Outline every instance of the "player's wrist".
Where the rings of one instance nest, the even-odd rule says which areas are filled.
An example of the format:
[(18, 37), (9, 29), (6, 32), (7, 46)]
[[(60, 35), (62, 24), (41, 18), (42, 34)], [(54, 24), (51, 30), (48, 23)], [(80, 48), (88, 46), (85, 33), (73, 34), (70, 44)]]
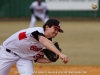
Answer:
[(60, 58), (62, 55), (62, 53), (60, 52), (58, 54)]

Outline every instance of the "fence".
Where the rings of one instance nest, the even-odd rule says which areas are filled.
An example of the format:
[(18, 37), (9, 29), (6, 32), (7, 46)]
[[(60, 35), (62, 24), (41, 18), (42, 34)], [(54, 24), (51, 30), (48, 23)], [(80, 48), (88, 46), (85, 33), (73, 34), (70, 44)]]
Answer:
[[(0, 0), (0, 15), (1, 19), (3, 17), (30, 17), (31, 15), (31, 13), (29, 9), (30, 4), (34, 1), (36, 0)], [(100, 10), (96, 11), (49, 11), (49, 16), (52, 17), (100, 17)], [(100, 9), (100, 4), (99, 6)], [(98, 2), (100, 3), (100, 1)]]

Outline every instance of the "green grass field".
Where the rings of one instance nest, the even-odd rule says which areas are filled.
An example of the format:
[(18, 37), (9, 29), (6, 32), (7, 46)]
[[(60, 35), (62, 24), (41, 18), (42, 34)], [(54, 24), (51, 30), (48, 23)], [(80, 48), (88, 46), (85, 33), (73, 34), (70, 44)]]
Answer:
[[(100, 22), (90, 21), (75, 21), (77, 22), (73, 21), (61, 21), (61, 27), (64, 31), (64, 33), (63, 34), (59, 33), (56, 38), (53, 39), (53, 41), (58, 41), (62, 50), (62, 52), (66, 54), (69, 58), (69, 61), (67, 65), (99, 65), (100, 67), (100, 45), (99, 47), (100, 43)], [(30, 27), (29, 26), (29, 21), (0, 21), (0, 44), (11, 35), (16, 32), (22, 29)], [(38, 21), (35, 26), (42, 26), (44, 22)], [(53, 64), (60, 64), (58, 65), (64, 64), (60, 61), (62, 60), (60, 59), (55, 63), (50, 63)]]

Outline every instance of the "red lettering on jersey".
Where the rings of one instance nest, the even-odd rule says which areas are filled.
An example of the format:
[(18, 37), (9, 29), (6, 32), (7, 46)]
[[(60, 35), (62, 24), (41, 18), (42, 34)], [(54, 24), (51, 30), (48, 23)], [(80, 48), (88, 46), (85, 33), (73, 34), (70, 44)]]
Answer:
[(38, 51), (42, 49), (43, 48), (39, 48), (36, 46), (32, 46), (31, 45), (30, 50)]
[(44, 50), (39, 51), (42, 52), (44, 52)]
[(19, 35), (19, 40), (21, 40), (27, 38), (26, 33), (27, 32), (21, 32)]
[(43, 57), (43, 55), (38, 54), (34, 56), (33, 57), (33, 58), (38, 59)]

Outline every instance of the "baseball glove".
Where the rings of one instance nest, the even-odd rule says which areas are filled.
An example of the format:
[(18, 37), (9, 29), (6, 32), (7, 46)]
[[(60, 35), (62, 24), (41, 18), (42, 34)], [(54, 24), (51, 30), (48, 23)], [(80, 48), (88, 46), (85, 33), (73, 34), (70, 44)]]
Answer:
[[(45, 48), (44, 53), (48, 59), (52, 62), (56, 62), (58, 59), (59, 57), (60, 56), (51, 51), (47, 49), (46, 50)], [(55, 47), (61, 52), (61, 48), (59, 46), (58, 42), (54, 42)]]

